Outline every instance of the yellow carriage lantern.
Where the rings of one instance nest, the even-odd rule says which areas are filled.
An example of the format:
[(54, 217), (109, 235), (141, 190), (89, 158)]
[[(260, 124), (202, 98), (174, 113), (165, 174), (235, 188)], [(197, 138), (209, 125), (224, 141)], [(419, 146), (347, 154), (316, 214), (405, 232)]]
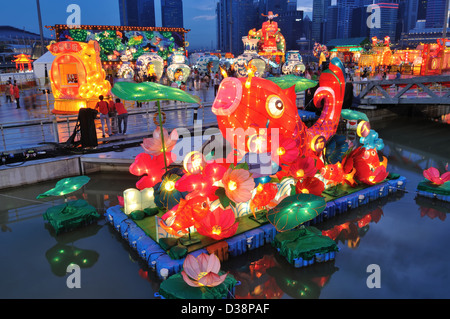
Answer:
[(50, 72), (50, 76), (52, 91), (55, 99), (53, 113), (60, 114), (77, 114), (80, 108), (88, 107), (94, 108), (100, 94), (106, 98), (110, 93), (111, 86), (109, 81), (106, 80), (106, 74), (102, 67), (100, 56), (100, 48), (97, 41), (92, 40), (87, 43), (82, 42), (70, 41), (59, 42), (50, 44), (47, 48), (52, 54), (56, 56), (52, 64)]

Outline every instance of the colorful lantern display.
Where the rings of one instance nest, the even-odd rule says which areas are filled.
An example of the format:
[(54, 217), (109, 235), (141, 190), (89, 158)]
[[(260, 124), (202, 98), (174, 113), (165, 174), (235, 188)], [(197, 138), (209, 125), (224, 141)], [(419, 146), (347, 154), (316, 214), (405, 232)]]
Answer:
[(183, 264), (183, 270), (181, 273), (184, 280), (189, 286), (198, 287), (206, 286), (207, 287), (213, 287), (219, 285), (224, 281), (228, 274), (219, 275), (220, 267), (220, 261), (218, 257), (214, 254), (209, 255), (202, 253), (196, 259), (194, 256), (190, 255), (187, 256)]
[(423, 171), (423, 175), (427, 180), (436, 185), (442, 185), (447, 182), (450, 181), (450, 172), (448, 171), (444, 173), (441, 175), (438, 169), (434, 167), (431, 167)]
[(89, 107), (94, 108), (100, 95), (107, 97), (110, 93), (111, 86), (109, 81), (105, 80), (106, 74), (102, 67), (100, 56), (100, 48), (97, 41), (90, 41), (87, 43), (72, 41), (53, 43), (47, 47), (50, 52), (56, 56), (52, 64), (50, 76), (52, 91), (55, 99), (53, 113), (64, 114), (69, 114), (78, 113), (79, 108)]
[(281, 71), (285, 74), (298, 74), (304, 72), (306, 68), (302, 61), (302, 58), (298, 50), (291, 50), (286, 52), (286, 62), (283, 66)]
[(184, 54), (184, 51), (175, 51), (169, 59), (170, 64), (167, 69), (167, 75), (170, 81), (174, 81), (178, 83), (187, 82), (190, 75), (191, 71), (190, 67), (186, 64), (187, 60)]
[(22, 72), (25, 71), (25, 65), (26, 63), (28, 67), (28, 71), (32, 71), (32, 64), (33, 60), (31, 58), (30, 60), (30, 55), (22, 54), (21, 54), (14, 56), (15, 58), (15, 60), (10, 61), (13, 62), (16, 64), (16, 69), (17, 69)]
[(152, 187), (148, 188), (141, 190), (131, 188), (127, 189), (123, 192), (124, 206), (124, 211), (126, 215), (128, 215), (137, 210), (142, 210), (146, 208), (151, 208), (156, 207), (154, 200), (154, 191)]
[(156, 77), (156, 81), (160, 80), (163, 74), (164, 70), (164, 59), (156, 53), (145, 53), (138, 57), (136, 61), (136, 69), (139, 75), (142, 77), (145, 75), (149, 77), (154, 76)]
[(246, 87), (247, 78), (226, 78), (222, 81), (212, 107), (212, 112), (217, 116), (219, 128), (226, 139), (235, 149), (244, 154), (249, 151), (249, 141), (251, 136), (255, 135), (267, 145), (267, 152), (271, 152), (271, 145), (277, 141), (272, 140), (272, 134), (278, 137), (294, 138), (297, 143), (301, 155), (312, 150), (308, 147), (311, 141), (317, 136), (323, 136), (326, 141), (335, 133), (339, 122), (345, 87), (345, 83), (342, 63), (337, 59), (333, 59), (329, 69), (324, 71), (320, 79), (321, 88), (316, 91), (314, 101), (316, 105), (320, 105), (324, 101), (324, 109), (320, 117), (312, 127), (308, 128), (299, 118), (296, 102), (295, 82), (290, 88), (284, 90), (274, 83), (268, 80), (255, 77), (251, 79), (249, 88)]

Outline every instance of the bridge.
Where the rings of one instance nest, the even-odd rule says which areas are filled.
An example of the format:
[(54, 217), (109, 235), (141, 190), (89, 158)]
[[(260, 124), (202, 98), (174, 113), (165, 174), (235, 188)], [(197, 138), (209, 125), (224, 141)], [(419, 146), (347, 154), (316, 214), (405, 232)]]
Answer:
[(439, 76), (424, 76), (401, 79), (383, 80), (357, 81), (352, 82), (356, 91), (355, 98), (363, 108), (368, 107), (407, 105), (450, 105), (450, 75), (441, 75)]

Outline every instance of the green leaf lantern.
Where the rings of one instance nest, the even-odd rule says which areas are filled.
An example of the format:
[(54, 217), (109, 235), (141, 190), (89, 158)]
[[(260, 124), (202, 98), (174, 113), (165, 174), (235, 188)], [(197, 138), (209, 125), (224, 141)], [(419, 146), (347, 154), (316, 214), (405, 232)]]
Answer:
[(64, 178), (56, 183), (55, 187), (37, 196), (37, 199), (39, 199), (51, 196), (63, 196), (71, 193), (79, 189), (87, 183), (89, 182), (90, 178), (87, 176), (78, 176), (74, 177)]
[[(157, 101), (157, 105), (159, 118), (159, 122), (161, 133), (161, 137), (163, 148), (163, 152), (165, 156), (163, 125), (162, 127), (160, 100), (172, 100), (190, 103), (200, 104), (200, 97), (192, 95), (178, 88), (169, 87), (159, 83), (151, 82), (132, 83), (130, 82), (119, 82), (114, 85), (111, 91), (115, 96), (121, 99), (129, 101)], [(165, 167), (167, 172), (166, 159), (164, 155), (165, 162)]]
[(325, 209), (326, 205), (325, 199), (322, 197), (310, 194), (305, 194), (301, 194), (291, 195), (282, 200), (279, 204), (267, 213), (267, 217), (270, 223), (274, 225), (278, 232), (282, 232), (290, 230), (318, 216)]
[(170, 100), (174, 100), (189, 103), (200, 103), (199, 97), (190, 94), (180, 89), (167, 86), (153, 82), (143, 82), (139, 83), (125, 82), (117, 82), (114, 86), (111, 91), (114, 95), (124, 100), (131, 101), (147, 101)]
[(286, 89), (291, 87), (295, 85), (295, 92), (301, 92), (313, 87), (315, 87), (318, 83), (319, 82), (315, 81), (302, 77), (291, 74), (287, 75), (286, 75), (278, 77), (272, 77), (266, 78), (269, 80), (273, 82), (278, 85), (281, 89)]

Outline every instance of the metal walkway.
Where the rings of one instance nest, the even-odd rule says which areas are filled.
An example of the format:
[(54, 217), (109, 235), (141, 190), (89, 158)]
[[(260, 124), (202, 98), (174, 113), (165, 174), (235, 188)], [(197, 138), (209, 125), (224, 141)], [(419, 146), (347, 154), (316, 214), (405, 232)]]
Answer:
[(357, 81), (353, 82), (357, 93), (356, 98), (360, 100), (360, 104), (364, 106), (408, 105), (450, 105), (450, 76), (444, 75), (439, 76), (430, 76), (416, 77), (404, 79), (384, 80)]

